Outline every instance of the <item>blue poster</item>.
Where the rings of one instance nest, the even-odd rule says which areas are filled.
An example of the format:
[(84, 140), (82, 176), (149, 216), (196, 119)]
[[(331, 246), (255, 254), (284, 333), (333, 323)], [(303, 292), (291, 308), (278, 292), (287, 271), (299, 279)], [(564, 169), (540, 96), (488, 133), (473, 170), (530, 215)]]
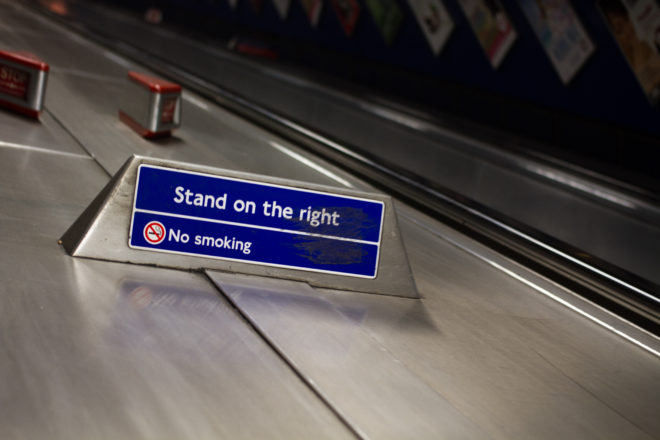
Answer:
[(567, 0), (519, 0), (522, 8), (535, 33), (556, 71), (564, 84), (570, 81), (594, 51), (594, 46), (583, 27), (570, 4)]

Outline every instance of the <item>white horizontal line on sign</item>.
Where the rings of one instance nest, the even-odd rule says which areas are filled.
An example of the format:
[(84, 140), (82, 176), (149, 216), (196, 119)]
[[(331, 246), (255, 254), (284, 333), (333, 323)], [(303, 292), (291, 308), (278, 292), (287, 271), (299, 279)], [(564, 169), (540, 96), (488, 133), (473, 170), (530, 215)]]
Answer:
[(213, 223), (224, 224), (242, 227), (266, 230), (280, 232), (295, 235), (302, 235), (329, 239), (341, 241), (345, 241), (379, 246), (380, 245), (379, 241), (369, 241), (321, 234), (277, 228), (265, 226), (241, 223), (223, 220), (212, 219), (187, 215), (141, 209), (137, 208), (133, 211), (159, 215), (181, 218), (192, 220), (208, 222)]

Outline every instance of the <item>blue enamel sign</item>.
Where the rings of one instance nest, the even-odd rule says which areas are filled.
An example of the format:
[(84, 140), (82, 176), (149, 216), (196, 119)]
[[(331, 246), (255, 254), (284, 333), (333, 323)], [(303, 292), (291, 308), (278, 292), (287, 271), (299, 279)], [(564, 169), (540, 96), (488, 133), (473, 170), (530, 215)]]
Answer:
[(272, 266), (368, 278), (376, 278), (384, 214), (384, 203), (379, 201), (228, 177), (219, 176), (142, 164), (138, 170), (129, 241), (130, 248), (220, 259)]

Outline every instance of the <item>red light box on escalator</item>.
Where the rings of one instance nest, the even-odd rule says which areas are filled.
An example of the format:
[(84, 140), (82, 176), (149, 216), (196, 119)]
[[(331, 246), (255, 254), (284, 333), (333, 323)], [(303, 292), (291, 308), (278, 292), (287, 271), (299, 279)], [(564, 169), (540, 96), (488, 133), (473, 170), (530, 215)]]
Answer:
[(181, 95), (182, 89), (180, 85), (161, 79), (135, 72), (128, 72), (128, 79), (120, 106), (119, 119), (140, 135), (147, 138), (153, 138), (171, 135), (172, 130), (179, 127), (181, 123)]
[(0, 50), (0, 106), (8, 109), (34, 118), (38, 118), (43, 107), (49, 65), (32, 54), (24, 52), (12, 52)]

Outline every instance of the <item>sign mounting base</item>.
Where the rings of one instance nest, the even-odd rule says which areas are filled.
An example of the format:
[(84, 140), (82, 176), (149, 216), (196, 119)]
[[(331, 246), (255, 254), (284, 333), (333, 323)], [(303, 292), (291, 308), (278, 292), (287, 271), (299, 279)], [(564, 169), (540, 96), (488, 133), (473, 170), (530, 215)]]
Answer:
[(391, 198), (387, 196), (158, 159), (132, 156), (63, 236), (61, 242), (65, 250), (73, 256), (193, 270), (216, 270), (304, 281), (315, 286), (414, 298), (418, 296), (401, 239)]

